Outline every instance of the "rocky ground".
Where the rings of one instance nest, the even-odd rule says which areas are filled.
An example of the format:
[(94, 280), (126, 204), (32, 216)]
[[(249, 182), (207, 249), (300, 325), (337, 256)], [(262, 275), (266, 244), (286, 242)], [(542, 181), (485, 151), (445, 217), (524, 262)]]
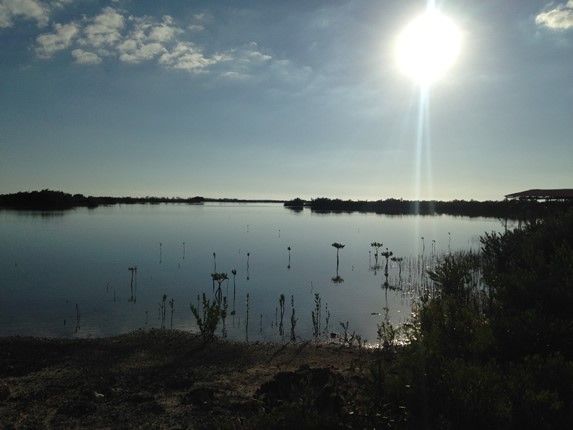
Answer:
[(199, 337), (185, 332), (166, 330), (152, 330), (108, 338), (81, 340), (10, 337), (0, 338), (0, 428), (9, 429), (74, 428), (98, 429), (107, 428), (200, 429), (223, 428), (366, 428), (375, 426), (381, 418), (370, 413), (367, 401), (371, 363), (375, 361), (377, 352), (358, 348), (349, 348), (339, 344), (319, 345), (308, 342), (286, 343), (238, 343), (219, 340), (205, 346)]

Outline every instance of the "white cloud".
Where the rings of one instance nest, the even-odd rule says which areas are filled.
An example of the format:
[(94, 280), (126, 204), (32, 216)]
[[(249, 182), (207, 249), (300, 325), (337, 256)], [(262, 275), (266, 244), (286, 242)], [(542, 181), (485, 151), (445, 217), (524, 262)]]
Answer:
[(81, 49), (74, 49), (71, 53), (76, 60), (75, 62), (78, 64), (85, 64), (87, 65), (98, 64), (102, 62), (102, 58), (95, 53), (86, 51)]
[(562, 4), (539, 14), (536, 16), (535, 21), (537, 25), (556, 30), (567, 30), (573, 28), (573, 0), (569, 0), (566, 4)]
[(49, 21), (49, 15), (50, 11), (48, 6), (40, 1), (34, 0), (0, 0), (0, 28), (8, 28), (14, 26), (14, 19), (19, 18), (36, 20), (39, 27), (42, 27), (47, 25)]
[(63, 25), (57, 23), (53, 25), (54, 32), (50, 33), (42, 34), (36, 38), (37, 43), (36, 52), (39, 57), (46, 59), (50, 58), (57, 52), (69, 48), (71, 45), (73, 40), (79, 32), (78, 26), (74, 23), (65, 24)]
[(168, 51), (166, 45), (173, 40), (184, 31), (173, 25), (173, 19), (169, 16), (164, 16), (161, 23), (154, 23), (151, 19), (146, 17), (142, 18), (130, 17), (129, 21), (135, 23), (131, 31), (117, 47), (120, 60), (125, 62), (134, 63), (150, 60)]
[(160, 64), (172, 69), (186, 70), (187, 71), (197, 73), (203, 72), (206, 68), (215, 64), (228, 60), (228, 56), (221, 54), (217, 54), (212, 57), (206, 57), (200, 49), (190, 42), (179, 42), (171, 51), (163, 54), (159, 59)]
[(124, 27), (125, 23), (124, 17), (111, 7), (106, 7), (100, 15), (96, 16), (93, 20), (93, 22), (85, 27), (83, 32), (84, 36), (79, 42), (82, 45), (89, 45), (98, 48), (113, 45), (121, 39), (121, 31)]
[[(171, 16), (166, 15), (159, 19), (148, 16), (129, 16), (125, 11), (111, 7), (105, 7), (99, 14), (63, 24), (59, 23), (53, 24), (51, 32), (42, 34), (36, 38), (35, 52), (39, 58), (49, 59), (59, 52), (67, 49), (76, 64), (95, 65), (111, 59), (127, 63), (136, 64), (152, 61), (166, 69), (181, 70), (196, 74), (210, 73), (223, 78), (238, 80), (275, 77), (281, 81), (299, 82), (308, 76), (309, 71), (303, 68), (299, 69), (286, 60), (278, 61), (255, 42), (223, 51), (207, 54), (205, 48), (196, 44), (191, 40), (195, 31), (203, 30), (203, 23), (184, 28), (179, 26)], [(203, 14), (193, 16), (196, 21), (210, 21), (211, 17)], [(71, 0), (53, 0), (52, 7), (65, 4)], [(0, 20), (3, 15), (0, 8)]]
[(119, 53), (119, 57), (121, 61), (132, 63), (139, 63), (148, 60), (150, 60), (165, 52), (166, 50), (162, 44), (156, 42), (152, 43), (141, 43), (133, 39), (127, 39), (117, 47)]

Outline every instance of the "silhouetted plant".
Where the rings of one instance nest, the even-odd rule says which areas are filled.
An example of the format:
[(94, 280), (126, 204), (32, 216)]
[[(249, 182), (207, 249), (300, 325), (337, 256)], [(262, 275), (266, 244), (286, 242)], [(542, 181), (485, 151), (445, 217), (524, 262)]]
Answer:
[(137, 281), (136, 276), (137, 278), (137, 267), (129, 267), (128, 270), (129, 270), (131, 274), (130, 289), (130, 299), (127, 301), (135, 303), (136, 301), (136, 290), (137, 286), (136, 285)]
[(399, 285), (403, 284), (402, 283), (402, 269), (403, 257), (392, 257), (391, 260), (392, 261), (397, 263), (398, 264), (399, 274), (398, 273)]
[(325, 309), (325, 324), (323, 330), (322, 321), (322, 311), (321, 298), (319, 292), (314, 294), (315, 307), (311, 314), (312, 321), (313, 325), (313, 335), (316, 341), (320, 337), (326, 334), (328, 330), (330, 317), (330, 312), (328, 309), (328, 304), (326, 304)]
[(379, 250), (383, 245), (382, 243), (376, 242), (372, 242), (371, 245), (371, 247), (375, 248), (375, 254), (374, 252), (375, 262), (375, 267), (379, 266), (378, 265), (378, 256)]
[(332, 243), (332, 246), (336, 248), (337, 255), (336, 273), (335, 277), (331, 278), (334, 283), (340, 283), (345, 282), (343, 278), (339, 276), (339, 251), (345, 247), (345, 245), (337, 242), (333, 242), (335, 243)]
[(159, 313), (159, 317), (161, 324), (161, 329), (165, 328), (166, 308), (166, 304), (167, 296), (165, 293), (162, 297), (162, 301), (160, 302), (158, 307)]
[(386, 261), (385, 262), (385, 275), (387, 278), (388, 274), (388, 262), (389, 258), (393, 255), (393, 252), (388, 250), (388, 248), (386, 248), (386, 251), (381, 254), (381, 255), (385, 257)]
[(75, 333), (78, 333), (80, 330), (80, 321), (81, 317), (80, 316), (80, 312), (79, 305), (77, 304), (75, 305), (76, 311), (76, 318)]
[(227, 337), (226, 323), (227, 311), (228, 307), (227, 298), (228, 297), (223, 297), (222, 303), (220, 306), (220, 312), (222, 323), (222, 337), (225, 338)]
[(237, 273), (236, 269), (233, 269), (231, 272), (233, 276), (233, 308), (231, 314), (231, 315), (235, 315), (236, 311), (235, 310), (236, 289), (236, 277)]
[(397, 330), (390, 322), (386, 317), (385, 320), (377, 325), (377, 337), (380, 347), (388, 351), (395, 346), (396, 339), (397, 335)]
[(222, 283), (226, 280), (228, 280), (228, 276), (227, 273), (226, 273), (220, 272), (222, 273), (215, 273), (211, 274), (211, 275), (213, 282), (217, 282), (217, 289), (215, 292), (215, 296), (216, 300), (220, 303), (222, 299), (222, 291), (221, 287)]
[(291, 309), (292, 309), (290, 321), (291, 321), (290, 336), (291, 341), (295, 341), (296, 339), (295, 329), (297, 320), (295, 316), (294, 297), (295, 296), (291, 295)]
[(279, 299), (280, 315), (279, 331), (279, 335), (284, 339), (284, 325), (283, 321), (285, 308), (285, 298), (284, 294), (281, 294)]
[(333, 242), (335, 243), (332, 243), (332, 246), (336, 248), (337, 256), (337, 270), (338, 272), (339, 262), (339, 251), (345, 247), (345, 245), (337, 242)]
[(173, 329), (173, 320), (175, 308), (174, 304), (174, 300), (173, 298), (169, 301), (170, 309), (171, 309), (170, 328)]
[[(205, 344), (214, 341), (216, 330), (219, 322), (222, 316), (222, 309), (221, 304), (216, 300), (210, 301), (204, 292), (202, 295), (202, 313), (199, 312), (199, 309), (190, 302), (190, 308), (195, 318), (200, 331), (201, 336)], [(226, 300), (225, 300), (223, 309), (226, 316)]]
[(321, 334), (321, 299), (319, 293), (314, 293), (315, 299), (314, 298), (315, 303), (315, 307), (311, 314), (313, 326), (313, 335), (316, 340)]

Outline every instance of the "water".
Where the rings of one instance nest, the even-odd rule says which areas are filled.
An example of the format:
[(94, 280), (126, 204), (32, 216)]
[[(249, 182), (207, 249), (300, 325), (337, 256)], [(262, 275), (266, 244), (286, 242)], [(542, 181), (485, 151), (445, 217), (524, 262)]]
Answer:
[[(198, 331), (189, 306), (202, 293), (213, 296), (212, 272), (225, 272), (230, 279), (221, 285), (229, 303), (226, 325), (229, 338), (240, 340), (279, 340), (279, 296), (285, 295), (284, 327), (286, 340), (290, 334), (291, 296), (296, 310), (296, 335), (304, 339), (312, 339), (313, 327), (311, 313), (315, 306), (315, 293), (320, 295), (322, 310), (322, 330), (342, 333), (340, 322), (349, 322), (349, 333), (355, 332), (370, 342), (375, 342), (377, 326), (386, 316), (395, 325), (409, 317), (418, 268), (408, 269), (423, 254), (427, 265), (431, 265), (430, 257), (461, 249), (479, 249), (479, 235), (486, 231), (502, 231), (502, 224), (494, 219), (474, 219), (445, 216), (424, 217), (412, 216), (393, 217), (373, 214), (316, 214), (309, 211), (295, 212), (274, 204), (216, 204), (194, 205), (162, 204), (158, 205), (123, 205), (47, 213), (0, 211), (0, 335), (28, 335), (58, 337), (97, 337), (114, 335), (140, 329), (162, 327)], [(388, 248), (396, 256), (404, 258), (402, 278), (398, 278), (398, 263), (389, 261), (389, 282), (396, 290), (383, 289), (385, 259), (379, 255), (379, 267), (375, 270), (373, 242), (383, 242), (381, 252)], [(336, 252), (332, 242), (342, 243), (338, 273), (343, 282), (332, 282), (337, 275)], [(249, 298), (249, 325), (246, 333), (246, 294)], [(160, 315), (160, 303), (166, 294), (164, 321)], [(235, 281), (235, 315), (231, 316)]]

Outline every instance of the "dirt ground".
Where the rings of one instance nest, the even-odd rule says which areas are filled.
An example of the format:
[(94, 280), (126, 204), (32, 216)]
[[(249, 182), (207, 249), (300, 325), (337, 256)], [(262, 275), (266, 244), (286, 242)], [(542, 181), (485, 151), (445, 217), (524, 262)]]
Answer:
[(315, 428), (364, 428), (368, 412), (361, 402), (368, 384), (369, 365), (375, 358), (375, 352), (339, 345), (318, 345), (308, 342), (286, 343), (240, 343), (220, 340), (204, 346), (198, 336), (186, 332), (167, 330), (151, 330), (108, 338), (81, 340), (10, 337), (0, 338), (0, 429), (76, 428), (95, 429), (137, 428), (170, 429), (252, 428)]

